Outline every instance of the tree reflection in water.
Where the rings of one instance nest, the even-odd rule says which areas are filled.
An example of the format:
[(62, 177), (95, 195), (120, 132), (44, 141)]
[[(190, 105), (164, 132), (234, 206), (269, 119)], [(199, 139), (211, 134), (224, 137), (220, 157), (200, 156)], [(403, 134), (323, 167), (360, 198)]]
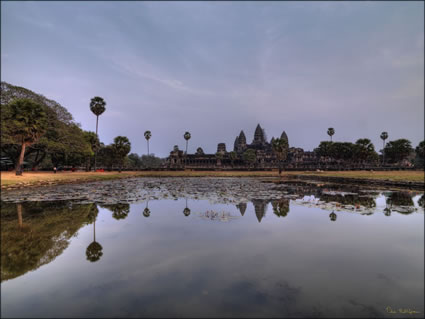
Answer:
[(93, 242), (87, 247), (86, 251), (86, 255), (87, 259), (91, 262), (95, 262), (99, 260), (102, 256), (103, 252), (102, 253), (103, 248), (97, 241), (96, 243), (95, 230), (95, 222), (98, 214), (98, 210), (97, 206), (93, 206), (91, 210), (90, 211), (88, 216), (93, 223)]
[(335, 202), (339, 203), (343, 205), (351, 205), (357, 208), (361, 206), (368, 208), (371, 208), (376, 207), (376, 203), (374, 198), (369, 196), (361, 196), (357, 194), (347, 194), (343, 195), (339, 194), (336, 195), (330, 194), (325, 193), (320, 196), (320, 200), (327, 202)]
[(337, 217), (337, 216), (334, 212), (333, 210), (332, 212), (329, 216), (331, 221), (336, 221)]
[(188, 207), (187, 204), (187, 198), (185, 199), (186, 201), (186, 206), (184, 210), (183, 211), (184, 216), (188, 217), (190, 215), (191, 211)]
[(281, 200), (276, 200), (272, 201), (272, 205), (274, 214), (279, 217), (286, 217), (289, 212), (289, 199), (279, 199)]
[(111, 211), (112, 213), (112, 217), (117, 220), (124, 219), (127, 217), (130, 211), (130, 205), (126, 203), (119, 203), (117, 204), (113, 204), (103, 205), (99, 205), (103, 208), (105, 208)]
[(425, 204), (425, 195), (424, 193), (418, 201), (418, 205), (423, 208), (424, 208)]
[(93, 209), (97, 209), (95, 204), (82, 204), (69, 206), (69, 202), (63, 201), (56, 201), (54, 202), (41, 202), (7, 203), (2, 202), (1, 209), (1, 281), (3, 281), (15, 278), (51, 262), (67, 248), (69, 244), (69, 240), (75, 235), (80, 228), (91, 223), (90, 213)]
[(391, 209), (388, 207), (387, 206), (384, 210), (384, 215), (387, 216), (391, 216)]
[(147, 218), (148, 217), (150, 216), (150, 212), (151, 214), (149, 207), (148, 209), (149, 200), (147, 200), (146, 205), (146, 206), (143, 212), (143, 216)]
[(389, 204), (391, 210), (395, 211), (402, 214), (411, 214), (415, 209), (414, 210), (414, 205), (412, 197), (408, 192), (392, 192), (387, 198), (386, 202), (387, 206), (387, 208)]
[(103, 251), (103, 248), (98, 242), (94, 241), (87, 247), (86, 252), (87, 260), (89, 260), (91, 262), (95, 262), (99, 260), (102, 256), (103, 254), (102, 249)]

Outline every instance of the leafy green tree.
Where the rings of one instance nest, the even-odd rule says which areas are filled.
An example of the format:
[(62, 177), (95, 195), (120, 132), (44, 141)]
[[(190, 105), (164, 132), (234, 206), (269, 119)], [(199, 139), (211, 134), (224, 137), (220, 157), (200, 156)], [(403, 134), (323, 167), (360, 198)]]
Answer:
[(101, 142), (98, 154), (100, 164), (102, 167), (106, 167), (108, 170), (112, 170), (113, 166), (116, 161), (116, 154), (112, 144), (104, 146)]
[(134, 153), (132, 153), (128, 155), (129, 165), (131, 169), (141, 169), (142, 167), (142, 163), (141, 159), (138, 154)]
[(148, 150), (147, 154), (149, 157), (149, 141), (151, 137), (152, 133), (151, 135), (151, 131), (147, 130), (149, 131), (145, 131), (144, 136), (147, 141), (147, 152)]
[(330, 137), (331, 139), (331, 143), (332, 141), (332, 137), (335, 133), (335, 132), (334, 128), (328, 128), (327, 133)]
[(323, 141), (319, 144), (318, 148), (315, 149), (315, 151), (319, 156), (326, 157), (331, 157), (332, 155), (332, 148), (333, 142), (327, 141)]
[(412, 146), (410, 141), (406, 139), (400, 139), (392, 141), (391, 141), (386, 144), (384, 151), (388, 160), (392, 163), (397, 163), (408, 157), (413, 150)]
[(90, 171), (91, 169), (91, 159), (97, 150), (99, 150), (100, 146), (100, 142), (97, 135), (93, 132), (88, 131), (84, 131), (83, 133), (84, 139), (88, 144), (90, 147), (90, 153), (87, 157), (86, 161), (86, 171)]
[(231, 165), (233, 169), (234, 166), (234, 162), (237, 158), (237, 153), (233, 151), (229, 153), (230, 161), (231, 159)]
[(79, 165), (85, 162), (90, 155), (91, 151), (91, 147), (84, 137), (84, 131), (74, 122), (71, 114), (60, 104), (41, 95), (24, 88), (14, 86), (1, 81), (1, 106), (2, 114), (1, 155), (10, 158), (16, 167), (21, 149), (21, 145), (12, 139), (5, 129), (10, 122), (6, 123), (5, 119), (9, 103), (16, 99), (23, 98), (29, 99), (43, 106), (47, 119), (47, 127), (45, 133), (34, 143), (26, 147), (24, 158), (24, 163), (31, 166), (34, 171), (41, 165), (45, 168), (50, 168), (52, 163), (57, 166), (62, 165)]
[(388, 137), (388, 133), (384, 131), (384, 132), (381, 133), (380, 137), (383, 141), (383, 147), (382, 151), (383, 157), (383, 165), (385, 162), (385, 141)]
[(423, 168), (424, 166), (424, 155), (425, 145), (425, 141), (421, 141), (415, 149), (416, 157), (416, 163), (415, 163), (418, 168)]
[(250, 165), (250, 167), (254, 164), (256, 163), (257, 159), (256, 151), (252, 149), (247, 149), (243, 154), (242, 156), (244, 161)]
[[(92, 113), (96, 115), (96, 136), (98, 136), (98, 120), (99, 116), (105, 112), (106, 108), (106, 103), (103, 98), (97, 96), (93, 98), (92, 97), (90, 104), (90, 109), (92, 112)], [(97, 152), (95, 152), (95, 158), (94, 169), (96, 172), (96, 164), (97, 156)]]
[(364, 139), (358, 139), (355, 144), (354, 147), (355, 158), (360, 161), (374, 161), (378, 159), (378, 155), (375, 151), (373, 143), (368, 139), (366, 138), (362, 138)]
[(352, 160), (354, 155), (355, 150), (355, 146), (353, 143), (347, 142), (333, 142), (331, 149), (331, 157), (337, 160), (344, 160), (342, 161)]
[(275, 153), (278, 160), (279, 175), (281, 175), (283, 164), (287, 157), (289, 148), (288, 141), (284, 138), (277, 138), (273, 140), (272, 148), (274, 153)]
[(114, 138), (114, 142), (112, 145), (113, 150), (117, 161), (119, 166), (119, 173), (120, 171), (121, 173), (124, 160), (131, 149), (131, 144), (127, 137), (123, 136), (118, 136)]
[(157, 158), (153, 153), (148, 156), (147, 155), (143, 155), (140, 157), (141, 161), (141, 164), (142, 168), (158, 168), (161, 166), (162, 162), (162, 161), (158, 156)]
[(50, 139), (47, 144), (49, 154), (52, 161), (55, 166), (64, 165), (71, 165), (73, 166), (80, 165), (85, 162), (87, 158), (92, 154), (91, 144), (85, 139), (84, 132), (76, 123), (72, 123), (62, 128), (60, 134), (56, 139)]
[(16, 175), (22, 175), (22, 165), (24, 158), (26, 147), (35, 143), (46, 131), (48, 123), (47, 122), (47, 117), (45, 107), (29, 99), (15, 99), (3, 108), (2, 106), (2, 135), (4, 134), (11, 140), (9, 141), (20, 145), (21, 148), (16, 167)]

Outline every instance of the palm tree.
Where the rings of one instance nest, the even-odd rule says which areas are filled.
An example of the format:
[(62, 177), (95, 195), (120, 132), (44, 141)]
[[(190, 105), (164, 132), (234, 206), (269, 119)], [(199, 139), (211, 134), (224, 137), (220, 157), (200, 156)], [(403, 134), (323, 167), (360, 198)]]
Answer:
[(186, 141), (186, 150), (185, 154), (187, 154), (188, 145), (188, 141), (191, 137), (191, 136), (190, 132), (187, 132), (187, 130), (184, 134), (184, 138)]
[(328, 128), (327, 134), (330, 136), (331, 140), (332, 143), (332, 137), (335, 133), (335, 132), (334, 128)]
[(121, 172), (124, 159), (130, 151), (131, 149), (131, 144), (127, 137), (123, 136), (118, 136), (114, 138), (114, 142), (112, 145), (113, 150), (115, 155), (119, 162), (119, 172)]
[(384, 131), (384, 132), (381, 133), (380, 137), (383, 141), (383, 151), (382, 149), (383, 157), (383, 165), (385, 162), (385, 141), (388, 137), (388, 133)]
[[(90, 104), (90, 109), (96, 116), (96, 135), (98, 138), (98, 119), (100, 115), (104, 113), (105, 109), (106, 103), (103, 98), (97, 96), (93, 98), (92, 97)], [(96, 148), (95, 154), (94, 167), (94, 171), (96, 171), (96, 170), (97, 150)]]
[(151, 131), (147, 130), (149, 131), (145, 131), (144, 136), (147, 141), (147, 150), (148, 150), (147, 154), (149, 157), (149, 138), (150, 140), (152, 133), (151, 135)]
[(29, 99), (16, 99), (3, 107), (2, 105), (2, 137), (5, 131), (9, 134), (14, 142), (21, 145), (21, 150), (16, 167), (16, 175), (22, 175), (22, 167), (26, 148), (33, 144), (46, 132), (48, 124), (47, 117), (44, 106)]
[(289, 148), (288, 141), (284, 138), (277, 138), (273, 140), (272, 148), (274, 153), (276, 154), (278, 161), (279, 175), (281, 175), (283, 161), (286, 160), (288, 153), (288, 146)]

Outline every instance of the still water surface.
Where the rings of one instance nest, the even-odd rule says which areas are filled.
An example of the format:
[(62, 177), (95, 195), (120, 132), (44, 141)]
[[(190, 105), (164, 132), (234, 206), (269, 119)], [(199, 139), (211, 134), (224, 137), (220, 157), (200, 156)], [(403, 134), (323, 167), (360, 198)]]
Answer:
[(378, 192), (350, 202), (350, 194), (322, 193), (320, 198), (308, 192), (287, 198), (261, 199), (235, 203), (212, 202), (207, 199), (176, 198), (113, 204), (80, 203), (73, 201), (2, 203), (1, 244), (2, 279), (1, 290), (2, 317), (243, 317), (396, 317), (401, 315), (389, 314), (387, 309), (407, 309), (420, 312), (409, 317), (424, 317), (424, 219), (422, 194), (405, 192), (400, 195)]

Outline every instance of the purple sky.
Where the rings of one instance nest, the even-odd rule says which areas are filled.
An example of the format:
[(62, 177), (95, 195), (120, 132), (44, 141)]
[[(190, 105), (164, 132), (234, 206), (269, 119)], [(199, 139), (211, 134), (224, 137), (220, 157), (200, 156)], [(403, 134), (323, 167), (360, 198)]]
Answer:
[(108, 108), (99, 120), (99, 134), (102, 141), (108, 144), (118, 135), (128, 136), (132, 144), (132, 152), (146, 153), (143, 131), (151, 129), (150, 151), (159, 156), (167, 156), (175, 143), (184, 148), (183, 132), (190, 131), (189, 152), (194, 152), (200, 145), (207, 153), (215, 153), (218, 142), (225, 142), (228, 150), (232, 150), (235, 137), (243, 128), (250, 143), (256, 126), (259, 122), (270, 138), (287, 131), (290, 145), (311, 150), (328, 137), (326, 133), (328, 127), (335, 127), (335, 141), (354, 141), (360, 138), (370, 138), (379, 151), (382, 144), (379, 136), (382, 131), (388, 131), (390, 140), (404, 137), (411, 140), (414, 147), (424, 138), (424, 2), (116, 2), (1, 2), (1, 80), (25, 87), (59, 102), (70, 111), (85, 130), (95, 130), (95, 117), (89, 110), (90, 99), (97, 95), (104, 97)]

